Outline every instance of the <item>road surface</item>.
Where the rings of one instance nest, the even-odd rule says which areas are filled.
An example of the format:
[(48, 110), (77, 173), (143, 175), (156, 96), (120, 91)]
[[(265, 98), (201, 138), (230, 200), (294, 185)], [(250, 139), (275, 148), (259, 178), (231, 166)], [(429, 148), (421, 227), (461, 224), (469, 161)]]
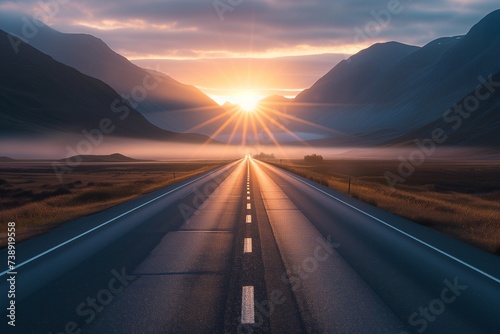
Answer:
[[(209, 173), (168, 187), (100, 213), (70, 222), (52, 232), (17, 245), (15, 277), (15, 327), (7, 325), (9, 318), (4, 316), (1, 333), (331, 333), (500, 333), (500, 258), (484, 252), (267, 164), (247, 157)], [(1, 251), (1, 308), (7, 310), (7, 252)]]

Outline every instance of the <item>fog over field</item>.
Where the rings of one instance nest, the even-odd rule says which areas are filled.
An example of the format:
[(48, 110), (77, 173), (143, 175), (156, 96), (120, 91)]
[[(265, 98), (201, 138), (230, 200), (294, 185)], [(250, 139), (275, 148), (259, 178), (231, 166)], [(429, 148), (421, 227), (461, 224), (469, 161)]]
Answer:
[(195, 160), (199, 159), (218, 160), (239, 159), (247, 154), (254, 155), (261, 153), (274, 154), (276, 159), (302, 159), (305, 155), (314, 154), (322, 155), (326, 159), (348, 159), (395, 160), (412, 160), (416, 165), (432, 160), (489, 160), (494, 161), (500, 159), (500, 153), (495, 149), (471, 147), (442, 147), (428, 143), (411, 143), (403, 147), (372, 148), (368, 147), (323, 147), (306, 144), (298, 145), (245, 145), (230, 145), (217, 143), (195, 144), (115, 138), (106, 138), (98, 145), (93, 145), (83, 137), (67, 137), (65, 141), (46, 139), (41, 140), (15, 139), (5, 140), (0, 152), (0, 156), (6, 156), (14, 159), (27, 160), (35, 159), (52, 160), (57, 160), (79, 155), (103, 155), (118, 153), (138, 159), (157, 160), (165, 161), (172, 160)]

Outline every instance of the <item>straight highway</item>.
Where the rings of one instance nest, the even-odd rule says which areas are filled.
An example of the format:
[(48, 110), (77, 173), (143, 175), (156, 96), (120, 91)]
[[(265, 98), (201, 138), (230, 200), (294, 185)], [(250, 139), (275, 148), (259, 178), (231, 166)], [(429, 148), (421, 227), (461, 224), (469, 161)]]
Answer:
[[(265, 163), (247, 157), (198, 177), (175, 184), (137, 199), (90, 216), (70, 222), (46, 234), (17, 245), (16, 328), (8, 325), (4, 316), (1, 333), (323, 333), (500, 333), (500, 258), (482, 251)], [(0, 289), (2, 310), (6, 310), (7, 269), (2, 259)], [(0, 251), (0, 258), (7, 259), (6, 249)]]

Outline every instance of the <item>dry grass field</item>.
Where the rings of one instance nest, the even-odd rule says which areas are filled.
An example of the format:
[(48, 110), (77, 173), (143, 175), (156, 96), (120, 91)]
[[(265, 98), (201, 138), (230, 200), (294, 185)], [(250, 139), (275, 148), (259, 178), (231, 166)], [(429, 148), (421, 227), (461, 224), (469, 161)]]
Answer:
[(30, 237), (46, 232), (53, 228), (70, 220), (97, 212), (132, 199), (165, 186), (207, 171), (222, 165), (223, 162), (206, 162), (163, 163), (159, 162), (142, 163), (83, 163), (70, 173), (64, 175), (63, 182), (60, 182), (53, 171), (50, 163), (24, 163), (20, 162), (0, 163), (0, 247), (6, 247), (7, 222), (16, 221), (16, 241), (19, 242)]
[(430, 161), (419, 167), (406, 181), (395, 186), (395, 190), (389, 187), (384, 176), (386, 170), (397, 174), (399, 161), (359, 161), (337, 160), (307, 165), (303, 160), (293, 160), (273, 163), (278, 166), (344, 193), (348, 192), (348, 178), (351, 177), (351, 196), (378, 207), (469, 243), (500, 256), (500, 163), (496, 161)]
[[(398, 161), (346, 160), (326, 161), (314, 164), (306, 163), (302, 160), (286, 160), (281, 163), (273, 162), (278, 166), (344, 193), (348, 192), (348, 178), (351, 177), (351, 195), (365, 202), (475, 245), (488, 251), (500, 255), (500, 166), (498, 162), (481, 161), (429, 162), (417, 168), (414, 174), (393, 190), (388, 186), (384, 174), (387, 170), (397, 174)], [(67, 221), (97, 212), (176, 182), (222, 165), (214, 162), (157, 163), (84, 163), (65, 176), (61, 184), (48, 163), (0, 163), (0, 248), (6, 245), (7, 222), (16, 221), (17, 242), (43, 233)]]

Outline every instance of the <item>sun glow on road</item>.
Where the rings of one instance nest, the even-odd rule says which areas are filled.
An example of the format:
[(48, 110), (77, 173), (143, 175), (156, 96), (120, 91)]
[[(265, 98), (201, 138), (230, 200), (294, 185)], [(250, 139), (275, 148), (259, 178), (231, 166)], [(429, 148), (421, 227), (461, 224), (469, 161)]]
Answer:
[(262, 98), (262, 97), (251, 92), (244, 92), (235, 96), (232, 102), (240, 106), (241, 109), (246, 112), (255, 112), (257, 108), (258, 103)]

